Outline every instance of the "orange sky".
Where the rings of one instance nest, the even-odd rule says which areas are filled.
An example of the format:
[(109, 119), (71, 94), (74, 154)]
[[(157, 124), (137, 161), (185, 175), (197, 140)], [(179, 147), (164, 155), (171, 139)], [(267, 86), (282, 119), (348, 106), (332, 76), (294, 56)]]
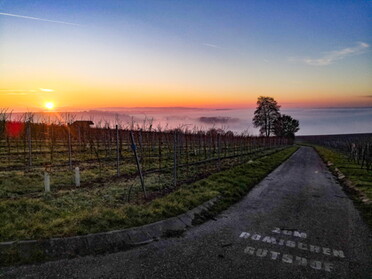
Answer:
[(43, 110), (46, 102), (53, 102), (56, 110), (74, 109), (72, 110), (112, 107), (169, 107), (173, 106), (219, 108), (235, 108), (254, 107), (258, 96), (263, 95), (272, 96), (284, 107), (355, 107), (372, 106), (372, 98), (352, 96), (352, 95), (336, 93), (308, 92), (308, 90), (303, 90), (301, 95), (294, 92), (279, 92), (275, 94), (269, 94), (276, 91), (252, 90), (254, 93), (234, 91), (230, 92), (226, 91), (221, 91), (199, 90), (195, 89), (189, 91), (177, 89), (167, 90), (167, 88), (153, 89), (146, 89), (131, 88), (119, 90), (111, 89), (102, 90), (91, 88), (84, 89), (82, 86), (78, 89), (50, 89), (58, 87), (49, 86), (48, 90), (40, 87), (33, 89), (2, 90), (0, 99), (2, 107), (18, 110)]

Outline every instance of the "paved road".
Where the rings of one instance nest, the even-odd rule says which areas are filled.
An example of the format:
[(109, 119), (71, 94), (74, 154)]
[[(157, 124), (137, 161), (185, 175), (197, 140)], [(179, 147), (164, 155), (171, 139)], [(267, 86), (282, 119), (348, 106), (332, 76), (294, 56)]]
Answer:
[(186, 232), (182, 237), (166, 239), (133, 249), (129, 251), (99, 256), (91, 256), (5, 270), (5, 278), (372, 278), (371, 267), (371, 243), (369, 232), (352, 203), (345, 195), (315, 151), (308, 147), (301, 147), (295, 154), (252, 190), (244, 199), (221, 214), (215, 220), (211, 220)]

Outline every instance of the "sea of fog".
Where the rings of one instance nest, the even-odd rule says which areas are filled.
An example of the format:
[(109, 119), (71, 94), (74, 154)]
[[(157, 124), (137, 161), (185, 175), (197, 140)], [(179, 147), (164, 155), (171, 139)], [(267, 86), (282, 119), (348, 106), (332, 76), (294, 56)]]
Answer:
[[(123, 127), (130, 127), (133, 122), (136, 127), (148, 128), (151, 123), (154, 129), (161, 127), (162, 130), (180, 127), (187, 128), (190, 130), (199, 129), (221, 128), (225, 130), (230, 130), (237, 133), (247, 133), (253, 135), (258, 135), (258, 129), (253, 127), (252, 120), (255, 108), (239, 109), (209, 109), (187, 108), (103, 108), (99, 109), (79, 112), (72, 112), (76, 120), (93, 120), (96, 125), (102, 126), (109, 122), (111, 126), (118, 122)], [(281, 109), (281, 113), (290, 115), (300, 121), (300, 130), (296, 135), (311, 135), (334, 134), (359, 133), (372, 133), (372, 107), (368, 108), (301, 108)], [(60, 112), (58, 116), (60, 120), (66, 117), (66, 113)], [(46, 117), (39, 114), (35, 116), (36, 120)], [(17, 117), (17, 113), (13, 117)]]

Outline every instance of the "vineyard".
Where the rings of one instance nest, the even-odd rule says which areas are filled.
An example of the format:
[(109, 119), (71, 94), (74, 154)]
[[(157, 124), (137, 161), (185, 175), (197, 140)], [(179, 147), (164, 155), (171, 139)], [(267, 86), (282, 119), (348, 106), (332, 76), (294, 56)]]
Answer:
[(298, 141), (300, 141), (314, 144), (326, 147), (340, 152), (347, 156), (349, 160), (359, 165), (363, 169), (372, 170), (372, 134), (351, 134), (347, 135), (332, 135), (310, 136), (300, 136), (295, 139)]
[(22, 121), (9, 120), (4, 113), (0, 123), (0, 198), (39, 197), (45, 191), (55, 192), (79, 188), (96, 188), (112, 183), (121, 182), (125, 184), (125, 199), (129, 201), (132, 196), (150, 198), (162, 195), (182, 184), (189, 183), (215, 172), (270, 154), (292, 143), (291, 140), (273, 137), (269, 138), (243, 135), (236, 135), (230, 131), (226, 132), (220, 129), (211, 129), (207, 131), (182, 129), (164, 130), (160, 128), (154, 130), (151, 125), (124, 127), (119, 124), (99, 123), (94, 126), (92, 121), (73, 121), (73, 117), (63, 123), (34, 122), (31, 116), (26, 115)]

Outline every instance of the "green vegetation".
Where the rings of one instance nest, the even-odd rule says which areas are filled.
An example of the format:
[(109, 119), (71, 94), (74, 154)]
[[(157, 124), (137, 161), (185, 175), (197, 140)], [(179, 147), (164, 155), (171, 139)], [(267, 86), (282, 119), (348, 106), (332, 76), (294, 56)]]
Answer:
[[(361, 166), (356, 163), (352, 161), (345, 155), (339, 152), (320, 146), (314, 146), (318, 152), (325, 162), (330, 162), (334, 165), (330, 165), (330, 169), (335, 172), (336, 168), (344, 174), (348, 180), (350, 180), (357, 191), (351, 191), (347, 187), (346, 190), (351, 196), (355, 202), (356, 205), (361, 212), (367, 224), (372, 228), (372, 171), (361, 168)], [(369, 200), (369, 202), (362, 201), (362, 199), (358, 191), (364, 194)]]
[[(113, 181), (103, 187), (96, 187), (76, 188), (58, 191), (46, 194), (40, 194), (35, 197), (20, 197), (0, 199), (0, 241), (34, 239), (78, 235), (131, 227), (146, 224), (177, 215), (189, 210), (214, 197), (221, 196), (221, 198), (214, 208), (216, 212), (222, 210), (238, 200), (247, 193), (249, 189), (261, 180), (271, 171), (290, 156), (298, 147), (291, 147), (239, 165), (190, 184), (184, 184), (171, 193), (148, 202), (141, 197), (141, 192), (136, 191), (137, 198), (135, 203), (128, 203), (128, 180), (121, 180)], [(164, 178), (158, 174), (150, 174), (146, 177), (149, 187), (157, 188)]]

